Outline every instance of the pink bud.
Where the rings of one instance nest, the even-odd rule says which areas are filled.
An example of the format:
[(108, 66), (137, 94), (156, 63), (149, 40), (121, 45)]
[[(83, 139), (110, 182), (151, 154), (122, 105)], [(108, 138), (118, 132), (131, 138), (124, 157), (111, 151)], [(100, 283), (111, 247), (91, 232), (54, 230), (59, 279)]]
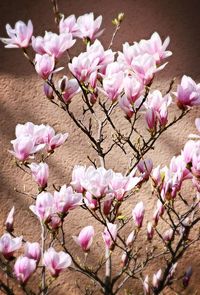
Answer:
[(135, 235), (135, 231), (132, 231), (129, 235), (126, 241), (126, 245), (129, 249), (130, 248), (133, 246), (133, 242), (135, 241), (136, 236)]
[(58, 252), (56, 252), (54, 248), (50, 247), (46, 252), (45, 250), (43, 261), (44, 264), (49, 271), (52, 277), (57, 277), (62, 270), (70, 266), (72, 261), (70, 255), (62, 251)]
[(41, 255), (41, 249), (39, 243), (35, 242), (34, 243), (26, 242), (25, 247), (25, 253), (24, 255), (29, 258), (32, 259), (37, 260), (35, 261), (39, 262)]
[(12, 238), (12, 237), (9, 233), (5, 233), (0, 239), (0, 253), (2, 253), (6, 259), (9, 259), (13, 257), (14, 252), (20, 248), (21, 248), (22, 242), (22, 236), (20, 237)]
[(171, 241), (173, 236), (174, 231), (173, 230), (171, 227), (170, 229), (166, 230), (164, 234), (163, 235), (163, 239), (167, 242)]
[(156, 118), (154, 110), (150, 109), (147, 109), (145, 116), (145, 117), (148, 127), (150, 130), (154, 130), (154, 129), (156, 126)]
[(55, 64), (55, 60), (53, 56), (49, 56), (48, 54), (39, 55), (41, 54), (36, 54), (35, 59), (35, 69), (38, 74), (45, 80), (47, 79), (54, 70)]
[(89, 251), (93, 241), (94, 234), (94, 230), (93, 226), (85, 226), (80, 232), (78, 236), (73, 236), (74, 241), (81, 247), (83, 251), (87, 252)]
[(154, 288), (158, 288), (161, 278), (162, 274), (162, 270), (160, 269), (157, 273), (153, 275), (153, 279), (152, 283)]
[(68, 79), (65, 75), (58, 83), (58, 87), (60, 88), (62, 93), (63, 99), (66, 103), (70, 103), (72, 98), (80, 91), (80, 88), (78, 83), (76, 79), (72, 79), (68, 80)]
[(107, 194), (105, 201), (103, 203), (103, 212), (106, 216), (107, 215), (109, 214), (111, 209), (114, 196), (111, 192), (110, 194)]
[(127, 265), (128, 261), (128, 256), (126, 252), (124, 252), (121, 257), (122, 267), (125, 267)]
[(80, 193), (84, 192), (84, 188), (81, 185), (81, 179), (83, 179), (85, 175), (86, 168), (85, 166), (81, 166), (77, 165), (73, 168), (72, 175), (72, 179), (71, 184), (76, 192)]
[(14, 230), (13, 225), (14, 221), (14, 217), (15, 207), (13, 206), (9, 213), (5, 222), (5, 226), (7, 231), (10, 232), (12, 232)]
[(190, 265), (190, 268), (189, 266), (184, 274), (182, 282), (184, 287), (186, 288), (189, 284), (192, 274), (192, 268)]
[(154, 235), (154, 229), (151, 222), (148, 222), (147, 227), (147, 238), (150, 242), (151, 241)]
[(133, 218), (135, 223), (138, 228), (141, 228), (142, 226), (144, 215), (145, 210), (144, 207), (143, 203), (142, 201), (138, 203), (132, 211)]
[(139, 172), (143, 174), (142, 177), (143, 180), (148, 180), (150, 175), (153, 168), (153, 163), (151, 159), (147, 159), (145, 160), (140, 160), (140, 161), (137, 166), (137, 167), (139, 171)]
[(6, 44), (5, 48), (24, 48), (28, 47), (33, 31), (33, 26), (31, 20), (29, 20), (27, 25), (23, 22), (22, 21), (18, 21), (15, 25), (14, 29), (8, 24), (6, 25), (6, 29), (7, 33), (10, 38), (0, 38), (1, 41)]
[(31, 170), (33, 179), (35, 180), (38, 185), (42, 188), (45, 188), (47, 185), (47, 183), (49, 175), (49, 168), (47, 164), (43, 162), (38, 163), (40, 164), (35, 163), (31, 163), (29, 166)]
[(117, 226), (116, 224), (108, 223), (107, 222), (107, 226), (104, 231), (102, 235), (103, 237), (103, 239), (107, 248), (111, 250), (113, 249), (115, 240), (116, 240), (117, 234)]
[(36, 268), (36, 261), (27, 257), (19, 256), (21, 257), (18, 257), (15, 263), (14, 268), (14, 273), (18, 281), (19, 281), (24, 284), (26, 283), (35, 270)]
[(53, 99), (54, 98), (53, 94), (53, 90), (51, 86), (47, 83), (45, 81), (43, 88), (45, 94), (48, 99)]

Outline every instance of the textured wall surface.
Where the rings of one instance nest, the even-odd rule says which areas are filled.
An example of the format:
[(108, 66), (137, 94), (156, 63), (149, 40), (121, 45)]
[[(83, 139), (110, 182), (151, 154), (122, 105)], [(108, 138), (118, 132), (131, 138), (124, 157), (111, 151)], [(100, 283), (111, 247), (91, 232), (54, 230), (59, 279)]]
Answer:
[[(57, 110), (45, 99), (42, 89), (42, 80), (35, 74), (34, 70), (24, 58), (20, 50), (6, 49), (0, 43), (0, 145), (1, 149), (0, 190), (1, 205), (0, 224), (1, 226), (13, 203), (16, 208), (16, 232), (19, 234), (23, 233), (27, 240), (33, 241), (39, 238), (39, 223), (27, 208), (30, 200), (24, 196), (13, 191), (15, 187), (22, 189), (24, 183), (28, 192), (36, 192), (32, 180), (16, 168), (13, 160), (8, 151), (10, 147), (10, 140), (14, 138), (14, 129), (16, 124), (31, 121), (38, 124), (47, 123), (54, 127), (58, 132), (67, 131), (70, 135), (68, 142), (56, 152), (49, 162), (50, 166), (50, 182), (61, 185), (70, 181), (70, 175), (73, 165), (80, 163), (88, 164), (87, 155), (93, 153), (89, 148), (87, 140), (84, 135), (80, 134), (76, 127), (61, 110)], [(199, 16), (199, 1), (171, 0), (132, 0), (116, 1), (102, 0), (97, 1), (91, 0), (59, 0), (60, 10), (66, 15), (72, 14), (79, 15), (92, 11), (97, 15), (103, 15), (103, 25), (106, 29), (101, 39), (104, 45), (108, 45), (112, 34), (111, 20), (122, 10), (125, 14), (125, 19), (114, 44), (114, 50), (121, 50), (121, 44), (126, 41), (131, 42), (144, 38), (148, 38), (155, 30), (163, 37), (170, 35), (171, 40), (170, 49), (173, 53), (166, 68), (156, 79), (155, 84), (162, 90), (166, 90), (172, 77), (179, 79), (184, 74), (190, 75), (194, 79), (200, 82), (200, 39)], [(9, 22), (12, 26), (19, 19), (26, 21), (30, 18), (34, 25), (34, 35), (44, 34), (44, 30), (56, 30), (54, 23), (50, 1), (40, 0), (7, 0), (0, 2), (0, 36), (5, 36), (5, 24)], [(195, 117), (200, 115), (199, 109), (193, 109), (191, 113), (162, 137), (156, 150), (151, 153), (155, 163), (167, 164), (172, 156), (178, 153), (186, 140), (188, 133), (195, 133), (194, 122)], [(199, 294), (194, 291), (200, 287), (199, 280), (200, 261), (199, 254), (200, 247), (195, 246), (185, 258), (185, 264), (192, 260), (194, 261), (194, 275), (191, 282), (197, 285), (185, 294)], [(61, 280), (64, 286), (56, 295), (81, 294), (74, 286), (74, 274), (64, 273)], [(77, 219), (78, 210), (76, 213), (71, 215), (70, 224), (66, 229), (70, 236), (74, 233), (78, 232), (81, 227), (88, 224), (89, 220), (80, 215)], [(115, 154), (113, 159), (109, 161), (109, 165), (117, 171), (124, 171), (124, 165), (123, 160), (119, 159), (119, 155)], [(142, 196), (149, 210), (153, 207), (149, 190), (143, 192)], [(137, 200), (131, 200), (129, 206), (130, 210)], [(74, 105), (74, 112), (79, 112), (78, 106)], [(70, 248), (74, 247), (73, 241), (69, 241)], [(97, 247), (93, 252), (94, 258), (98, 251)], [(0, 226), (1, 235), (4, 227)], [(79, 51), (78, 45), (74, 50)]]

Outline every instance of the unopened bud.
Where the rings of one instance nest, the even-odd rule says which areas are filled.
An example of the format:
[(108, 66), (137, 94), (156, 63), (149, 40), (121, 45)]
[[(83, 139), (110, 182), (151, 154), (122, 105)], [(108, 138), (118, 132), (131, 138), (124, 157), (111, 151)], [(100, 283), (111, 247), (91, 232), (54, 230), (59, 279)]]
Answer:
[(7, 231), (10, 232), (11, 232), (15, 229), (13, 227), (14, 221), (14, 217), (15, 207), (13, 206), (9, 213), (5, 222), (5, 226)]
[(148, 222), (147, 227), (147, 238), (150, 242), (152, 240), (154, 233), (154, 229), (151, 222)]
[(54, 98), (53, 94), (53, 90), (51, 86), (47, 83), (44, 83), (43, 89), (45, 94), (47, 98), (52, 99)]
[(182, 282), (184, 287), (186, 288), (189, 284), (190, 278), (191, 280), (192, 272), (192, 267), (190, 267), (192, 266), (188, 267), (183, 277), (183, 278)]

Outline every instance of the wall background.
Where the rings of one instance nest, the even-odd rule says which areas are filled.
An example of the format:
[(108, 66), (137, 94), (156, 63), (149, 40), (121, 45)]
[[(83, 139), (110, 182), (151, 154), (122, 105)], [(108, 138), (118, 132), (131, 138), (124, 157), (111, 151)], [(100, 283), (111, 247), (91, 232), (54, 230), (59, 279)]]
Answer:
[[(28, 240), (33, 241), (39, 238), (39, 223), (27, 209), (27, 205), (30, 201), (23, 196), (13, 191), (14, 186), (21, 190), (25, 182), (27, 192), (34, 192), (35, 188), (32, 181), (17, 169), (12, 158), (8, 152), (10, 145), (10, 140), (14, 138), (14, 129), (16, 124), (31, 121), (36, 124), (47, 123), (54, 127), (58, 132), (67, 131), (71, 135), (68, 142), (56, 152), (49, 162), (51, 171), (50, 183), (63, 184), (70, 181), (70, 174), (73, 166), (78, 163), (87, 164), (88, 144), (84, 136), (80, 134), (75, 126), (61, 110), (55, 111), (54, 107), (45, 100), (42, 89), (42, 82), (20, 52), (20, 50), (4, 49), (0, 43), (0, 143), (1, 150), (0, 189), (1, 206), (0, 223), (0, 235), (3, 231), (2, 225), (8, 212), (14, 203), (16, 210), (16, 233), (21, 234), (23, 225), (23, 233)], [(103, 14), (103, 25), (106, 29), (101, 39), (106, 46), (109, 42), (112, 34), (111, 20), (121, 11), (125, 13), (125, 19), (114, 43), (114, 50), (121, 50), (121, 44), (126, 41), (131, 42), (150, 37), (155, 30), (163, 37), (170, 35), (171, 40), (170, 49), (173, 53), (165, 70), (158, 75), (155, 84), (162, 90), (166, 89), (172, 77), (180, 78), (183, 74), (187, 74), (197, 81), (200, 81), (200, 38), (199, 15), (199, 0), (188, 1), (184, 0), (156, 0), (152, 1), (144, 0), (132, 0), (116, 1), (102, 0), (97, 1), (87, 0), (79, 0), (73, 1), (59, 0), (60, 11), (67, 15), (73, 14), (77, 16), (92, 11), (97, 15)], [(44, 34), (44, 30), (56, 31), (50, 1), (40, 0), (8, 0), (0, 2), (0, 36), (5, 36), (5, 24), (9, 22), (12, 26), (18, 20), (26, 21), (30, 18), (34, 25), (34, 35)], [(175, 126), (161, 138), (159, 147), (152, 154), (155, 164), (162, 163), (167, 164), (172, 156), (178, 153), (186, 140), (189, 133), (195, 133), (194, 120), (200, 113), (199, 109), (193, 109), (191, 113), (180, 123)], [(195, 246), (185, 258), (185, 266), (190, 261), (194, 261), (194, 275), (191, 282), (196, 288), (189, 289), (185, 294), (194, 294), (200, 285), (199, 280), (200, 261), (199, 256), (199, 247)], [(81, 294), (78, 290), (73, 288), (74, 282), (74, 274), (65, 273), (66, 277), (62, 276), (63, 288), (56, 294)], [(70, 225), (67, 229), (70, 237), (72, 231), (78, 233), (80, 228), (90, 223), (83, 216), (77, 219), (77, 216), (72, 214), (70, 221)], [(115, 154), (116, 160), (110, 161), (110, 166), (117, 170), (124, 170), (123, 161)], [(150, 210), (153, 205), (149, 191), (145, 191), (142, 196)], [(129, 205), (131, 209), (136, 201), (132, 200)], [(94, 249), (94, 254), (98, 253), (98, 249)], [(79, 112), (75, 105), (74, 111)], [(75, 51), (79, 52), (77, 45)], [(73, 247), (73, 242), (68, 242)]]

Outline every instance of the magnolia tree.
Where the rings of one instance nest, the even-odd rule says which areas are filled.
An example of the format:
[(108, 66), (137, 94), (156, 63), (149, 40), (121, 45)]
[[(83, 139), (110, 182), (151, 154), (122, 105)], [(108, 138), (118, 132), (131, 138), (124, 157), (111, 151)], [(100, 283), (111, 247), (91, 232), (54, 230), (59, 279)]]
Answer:
[[(114, 31), (109, 47), (105, 49), (98, 38), (103, 32), (101, 28), (102, 16), (95, 18), (93, 12), (77, 17), (73, 15), (66, 17), (59, 12), (56, 1), (52, 1), (58, 33), (46, 32), (44, 36), (33, 36), (33, 25), (29, 19), (28, 24), (18, 20), (13, 29), (9, 24), (6, 28), (9, 38), (1, 38), (8, 48), (19, 48), (44, 82), (44, 92), (49, 102), (62, 109), (71, 119), (77, 127), (88, 139), (97, 156), (94, 160), (88, 156), (91, 163), (89, 167), (77, 165), (73, 169), (70, 183), (59, 186), (48, 187), (49, 167), (47, 163), (49, 158), (66, 141), (68, 134), (56, 133), (54, 129), (48, 125), (35, 125), (30, 122), (17, 125), (15, 132), (16, 138), (11, 141), (12, 147), (10, 152), (15, 158), (17, 167), (32, 176), (33, 180), (38, 185), (38, 191), (32, 198), (32, 204), (29, 208), (33, 213), (41, 226), (41, 240), (31, 243), (24, 237), (17, 235), (14, 229), (14, 206), (11, 210), (5, 223), (5, 233), (0, 237), (1, 269), (10, 280), (17, 280), (22, 291), (26, 294), (48, 294), (55, 291), (61, 272), (65, 272), (66, 280), (70, 271), (81, 273), (85, 278), (81, 288), (83, 294), (135, 294), (135, 284), (139, 294), (161, 294), (165, 288), (178, 289), (180, 293), (188, 286), (192, 273), (192, 267), (176, 271), (177, 265), (189, 247), (199, 240), (199, 234), (196, 228), (200, 220), (199, 208), (200, 186), (200, 117), (195, 120), (197, 135), (192, 133), (178, 156), (173, 157), (169, 165), (153, 167), (153, 162), (146, 154), (154, 148), (159, 137), (167, 130), (186, 115), (192, 107), (200, 105), (200, 85), (184, 74), (176, 91), (172, 92), (173, 80), (166, 91), (152, 90), (152, 86), (155, 75), (166, 67), (165, 59), (172, 54), (167, 48), (169, 44), (169, 37), (163, 42), (156, 31), (149, 39), (130, 44), (126, 42), (118, 53), (112, 51), (113, 42), (124, 16), (121, 12), (113, 21)], [(68, 232), (71, 211), (81, 207), (85, 215), (91, 217), (88, 225), (71, 237)], [(107, 161), (115, 150), (127, 161), (127, 170), (124, 174), (109, 169)], [(150, 183), (154, 200), (154, 210), (145, 217), (145, 209), (149, 200), (141, 201), (139, 192), (145, 183)], [(85, 51), (74, 57), (72, 48), (75, 42), (85, 42)], [(2, 280), (0, 284), (0, 289), (7, 294), (15, 294), (9, 284)], [(67, 68), (57, 66), (64, 51), (68, 57)], [(192, 196), (185, 195), (183, 188), (185, 181), (192, 187)], [(76, 101), (82, 112), (79, 116), (72, 111), (71, 104)], [(89, 259), (94, 250), (95, 239), (98, 239), (99, 255), (95, 254), (95, 259)], [(127, 212), (126, 206), (131, 199), (137, 200), (132, 212)], [(56, 73), (61, 70), (67, 73), (59, 80)], [(126, 129), (122, 131), (121, 122), (125, 116), (126, 122)], [(28, 282), (34, 272), (34, 288)], [(79, 254), (71, 248), (72, 240), (75, 248), (80, 250)]]

